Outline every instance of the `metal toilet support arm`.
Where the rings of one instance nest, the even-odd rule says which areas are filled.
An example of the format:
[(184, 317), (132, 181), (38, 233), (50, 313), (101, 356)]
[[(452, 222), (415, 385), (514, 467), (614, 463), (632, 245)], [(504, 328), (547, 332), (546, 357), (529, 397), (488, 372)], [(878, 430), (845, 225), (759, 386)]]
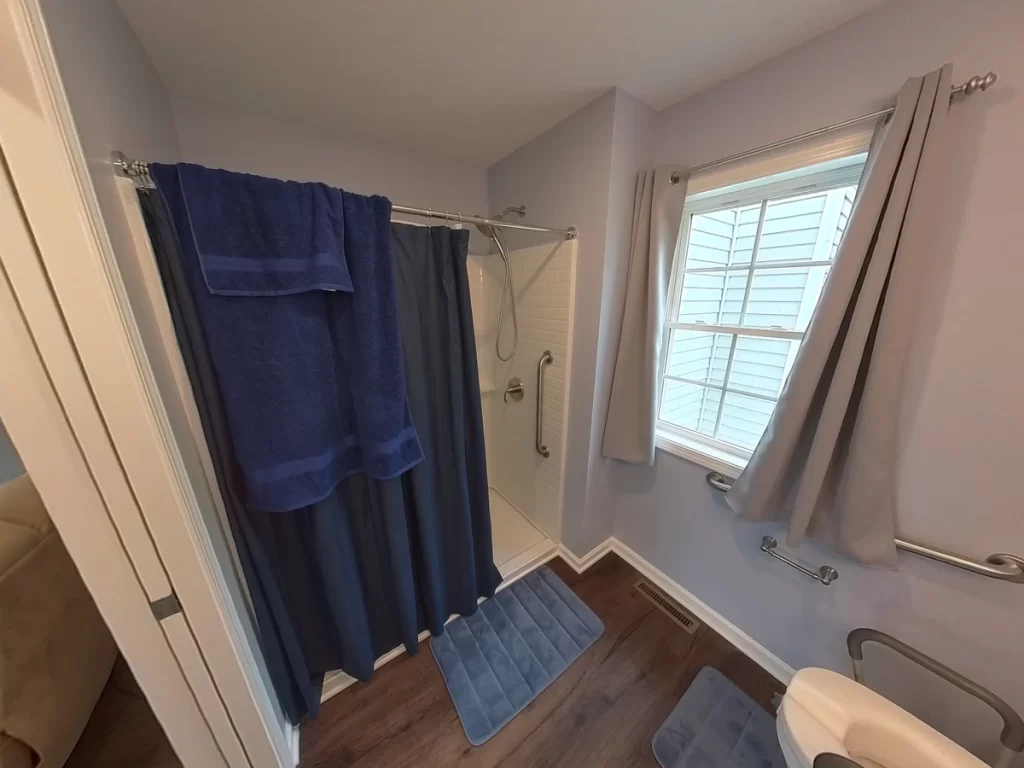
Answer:
[(916, 649), (885, 633), (869, 628), (859, 628), (850, 632), (847, 638), (847, 646), (853, 665), (854, 679), (864, 685), (863, 664), (863, 646), (865, 642), (876, 642), (886, 646), (992, 707), (1003, 719), (1003, 728), (999, 737), (1003, 747), (994, 768), (1008, 768), (1016, 755), (1024, 751), (1024, 720), (1009, 704), (990, 691)]

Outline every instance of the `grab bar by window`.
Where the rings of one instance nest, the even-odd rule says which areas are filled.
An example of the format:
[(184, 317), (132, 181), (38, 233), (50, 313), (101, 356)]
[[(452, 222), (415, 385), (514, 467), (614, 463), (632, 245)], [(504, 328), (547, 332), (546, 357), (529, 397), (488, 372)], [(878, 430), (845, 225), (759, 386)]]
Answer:
[[(1001, 553), (991, 555), (984, 561), (978, 561), (957, 554), (896, 538), (894, 543), (898, 549), (915, 554), (977, 574), (1014, 583), (1024, 583), (1024, 558), (1016, 555)], [(706, 474), (706, 482), (714, 489), (725, 492), (731, 489), (731, 484), (720, 472), (713, 471)]]
[(818, 581), (824, 586), (828, 586), (839, 577), (837, 570), (830, 565), (823, 565), (815, 571), (775, 551), (778, 543), (773, 537), (765, 535), (762, 539), (760, 549), (767, 554), (796, 569), (802, 573)]
[(536, 449), (537, 453), (546, 458), (550, 456), (550, 451), (543, 443), (543, 415), (544, 393), (544, 368), (554, 360), (551, 352), (548, 350), (544, 352), (539, 360), (537, 370), (537, 401), (536, 424)]

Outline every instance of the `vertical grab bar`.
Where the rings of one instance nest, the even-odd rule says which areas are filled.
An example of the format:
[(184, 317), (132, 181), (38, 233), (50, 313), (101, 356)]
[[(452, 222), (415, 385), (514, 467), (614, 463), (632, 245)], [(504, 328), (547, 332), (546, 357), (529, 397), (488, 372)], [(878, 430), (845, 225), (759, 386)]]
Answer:
[(536, 442), (535, 446), (537, 453), (546, 458), (550, 456), (550, 451), (543, 443), (543, 414), (544, 392), (544, 367), (553, 361), (553, 357), (550, 350), (546, 350), (539, 359), (537, 371)]

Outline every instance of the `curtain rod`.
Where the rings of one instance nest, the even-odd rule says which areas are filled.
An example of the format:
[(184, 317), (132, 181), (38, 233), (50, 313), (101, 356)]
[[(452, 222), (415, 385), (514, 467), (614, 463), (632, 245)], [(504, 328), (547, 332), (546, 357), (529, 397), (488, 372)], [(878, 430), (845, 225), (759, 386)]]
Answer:
[[(860, 123), (890, 116), (896, 110), (893, 106), (810, 131), (799, 135), (784, 139), (756, 148), (738, 153), (690, 168), (687, 172), (689, 177), (709, 169), (741, 160), (842, 129)], [(979, 90), (985, 92), (998, 80), (997, 72), (991, 71), (984, 76), (974, 76), (961, 85), (952, 87), (950, 93), (950, 103), (958, 96), (968, 96)], [(671, 184), (677, 184), (682, 178), (677, 171), (670, 178)]]
[[(422, 217), (444, 221), (538, 232), (548, 232), (561, 235), (568, 241), (577, 238), (577, 228), (560, 229), (501, 221), (455, 212), (396, 205), (392, 205), (392, 212)], [(139, 188), (152, 189), (156, 187), (149, 173), (148, 163), (144, 161), (130, 160), (122, 152), (114, 151), (111, 156), (111, 163), (119, 175), (132, 179)]]
[(546, 227), (521, 224), (462, 214), (457, 212), (441, 211), (396, 205), (392, 205), (392, 212), (431, 218), (460, 223), (475, 224), (538, 232), (548, 232), (563, 235), (567, 241), (577, 238), (577, 231), (574, 226), (564, 230)]

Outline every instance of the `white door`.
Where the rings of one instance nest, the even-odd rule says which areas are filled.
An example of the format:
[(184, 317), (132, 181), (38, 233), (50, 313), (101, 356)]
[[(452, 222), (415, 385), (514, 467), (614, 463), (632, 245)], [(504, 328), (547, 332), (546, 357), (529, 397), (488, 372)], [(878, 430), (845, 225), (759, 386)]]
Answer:
[[(163, 303), (158, 303), (144, 266), (151, 263), (137, 214), (114, 175), (90, 178), (37, 6), (30, 0), (0, 0), (0, 147), (5, 159), (0, 240), (6, 298), (3, 314), (11, 348), (20, 342), (24, 353), (18, 365), (37, 366), (35, 388), (27, 391), (19, 378), (5, 375), (0, 397), (2, 415), (82, 575), (179, 755), (189, 766), (289, 766), (295, 764), (297, 731), (287, 723), (274, 697), (218, 511), (219, 497), (212, 489), (208, 457)], [(82, 514), (69, 507), (45, 445), (38, 445), (28, 413), (55, 421), (51, 428), (68, 440), (66, 462), (77, 447), (83, 494), (93, 493), (93, 528), (82, 525)], [(115, 580), (106, 568), (125, 570)]]

